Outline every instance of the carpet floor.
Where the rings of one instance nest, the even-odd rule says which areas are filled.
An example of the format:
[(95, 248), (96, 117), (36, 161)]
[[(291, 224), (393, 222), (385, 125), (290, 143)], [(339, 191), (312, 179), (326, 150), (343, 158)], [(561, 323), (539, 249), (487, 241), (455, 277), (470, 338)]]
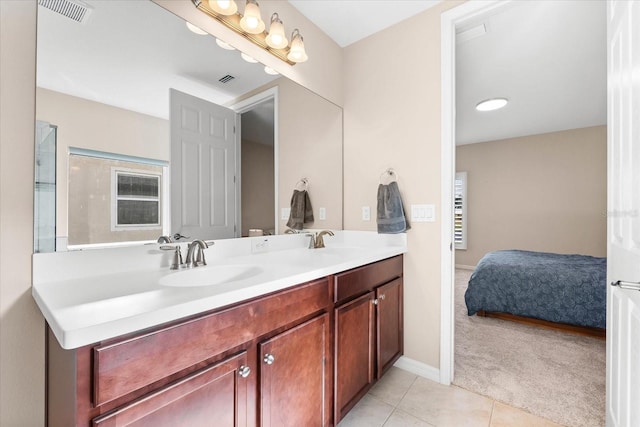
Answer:
[(503, 320), (467, 315), (464, 295), (471, 272), (467, 270), (456, 270), (455, 305), (455, 370), (453, 384), (516, 407), (568, 427), (593, 427), (605, 425), (605, 340), (545, 329)]

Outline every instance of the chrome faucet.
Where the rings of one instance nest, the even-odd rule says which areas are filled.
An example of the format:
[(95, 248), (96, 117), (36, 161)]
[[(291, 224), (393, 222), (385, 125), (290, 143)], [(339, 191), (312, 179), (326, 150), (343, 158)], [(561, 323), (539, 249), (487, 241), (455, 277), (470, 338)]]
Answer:
[(329, 230), (324, 230), (320, 232), (315, 234), (309, 233), (308, 236), (310, 236), (309, 249), (320, 248), (324, 248), (325, 246), (323, 238), (324, 234), (325, 235), (335, 236), (333, 232)]
[(163, 235), (164, 236), (160, 236), (157, 240), (157, 243), (173, 243), (173, 240), (171, 236), (167, 236)]
[(206, 265), (206, 262), (204, 253), (204, 249), (208, 248), (210, 246), (202, 240), (196, 239), (191, 242), (188, 247), (185, 263), (185, 268), (191, 268), (196, 267), (202, 265)]

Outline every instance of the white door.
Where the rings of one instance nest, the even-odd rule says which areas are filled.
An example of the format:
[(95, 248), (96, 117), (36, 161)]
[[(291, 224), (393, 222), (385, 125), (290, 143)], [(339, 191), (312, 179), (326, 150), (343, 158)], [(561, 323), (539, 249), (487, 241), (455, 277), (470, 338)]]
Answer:
[(170, 93), (171, 105), (171, 154), (170, 167), (171, 189), (171, 234), (179, 233), (193, 239), (215, 239), (236, 237), (236, 135), (235, 131), (236, 115), (234, 111), (172, 89)]
[[(628, 281), (630, 288), (640, 281), (640, 1), (616, 0), (608, 3), (608, 119), (608, 282)], [(640, 426), (640, 291), (607, 285), (607, 426), (612, 427)]]

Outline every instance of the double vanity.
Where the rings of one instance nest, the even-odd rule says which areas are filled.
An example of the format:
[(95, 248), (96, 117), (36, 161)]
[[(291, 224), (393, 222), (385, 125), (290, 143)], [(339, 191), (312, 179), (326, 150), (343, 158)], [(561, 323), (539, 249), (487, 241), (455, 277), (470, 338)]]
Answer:
[(190, 269), (170, 270), (171, 255), (155, 245), (104, 250), (34, 255), (33, 296), (48, 322), (48, 426), (124, 426), (135, 425), (170, 426), (335, 426), (368, 390), (402, 354), (402, 254), (406, 252), (405, 235), (380, 235), (370, 232), (341, 231), (325, 238), (326, 248), (308, 249), (309, 236), (291, 235), (222, 240), (205, 250), (208, 265)]

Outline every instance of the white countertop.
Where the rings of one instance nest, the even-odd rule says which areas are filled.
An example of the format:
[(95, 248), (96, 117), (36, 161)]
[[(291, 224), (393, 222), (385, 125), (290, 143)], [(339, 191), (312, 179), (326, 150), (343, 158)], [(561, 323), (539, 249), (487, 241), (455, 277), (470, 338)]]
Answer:
[[(221, 240), (205, 251), (208, 265), (186, 270), (169, 270), (172, 253), (160, 251), (156, 245), (45, 254), (33, 254), (33, 297), (62, 347), (66, 349), (73, 349), (235, 303), (407, 252), (406, 234), (380, 235), (374, 232), (339, 231), (334, 237), (325, 236), (326, 249), (307, 249), (309, 238), (302, 235), (287, 235)], [(252, 253), (257, 243), (265, 243), (268, 248), (266, 252)], [(198, 282), (207, 283), (208, 277), (221, 283), (204, 286), (191, 286)], [(223, 275), (228, 275), (229, 281), (222, 279)]]

